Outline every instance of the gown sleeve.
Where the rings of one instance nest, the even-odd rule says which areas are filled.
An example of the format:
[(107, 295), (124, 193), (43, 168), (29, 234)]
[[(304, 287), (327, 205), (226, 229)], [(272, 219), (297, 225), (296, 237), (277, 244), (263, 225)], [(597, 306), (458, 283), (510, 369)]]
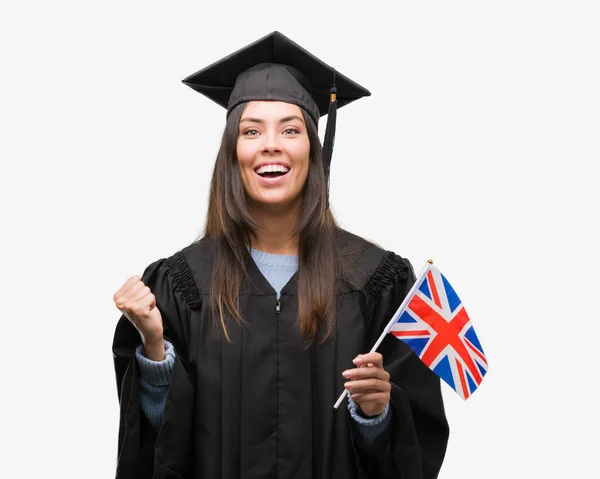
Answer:
[[(389, 447), (378, 456), (362, 456), (361, 461), (368, 477), (379, 478), (406, 477), (413, 479), (433, 479), (437, 477), (445, 455), (449, 433), (449, 429), (444, 408), (439, 377), (424, 364), (404, 342), (388, 333), (378, 348), (383, 357), (384, 367), (390, 375), (391, 388), (392, 430)], [(415, 282), (415, 274), (409, 261), (391, 252), (386, 252), (376, 271), (365, 286), (367, 329), (365, 350), (370, 350)]]
[(185, 475), (193, 412), (194, 378), (187, 361), (186, 336), (190, 315), (190, 307), (198, 298), (198, 292), (183, 257), (177, 254), (172, 257), (155, 261), (145, 269), (142, 279), (156, 297), (156, 303), (163, 319), (164, 336), (178, 352), (176, 356), (168, 390), (163, 422), (157, 431), (151, 426), (140, 407), (140, 374), (139, 365), (135, 357), (135, 350), (142, 343), (139, 333), (123, 314), (118, 321), (113, 340), (113, 353), (120, 412), (116, 479), (163, 477), (176, 478)]

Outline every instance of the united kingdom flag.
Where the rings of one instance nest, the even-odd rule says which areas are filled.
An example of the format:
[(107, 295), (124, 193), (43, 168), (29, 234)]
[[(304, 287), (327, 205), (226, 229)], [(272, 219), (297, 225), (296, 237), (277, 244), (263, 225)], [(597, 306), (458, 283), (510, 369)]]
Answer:
[(390, 330), (393, 335), (407, 343), (419, 358), (465, 400), (477, 389), (488, 369), (488, 364), (481, 345), (476, 335), (470, 319), (460, 299), (448, 281), (435, 266), (431, 266), (420, 282), (413, 287), (414, 295), (409, 299), (406, 307)]

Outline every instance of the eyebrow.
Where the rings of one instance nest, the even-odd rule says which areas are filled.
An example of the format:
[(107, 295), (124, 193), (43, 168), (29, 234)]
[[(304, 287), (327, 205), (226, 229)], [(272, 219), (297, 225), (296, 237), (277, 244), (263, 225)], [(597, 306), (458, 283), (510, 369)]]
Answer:
[[(290, 115), (292, 116), (287, 116), (278, 121), (280, 122), (278, 123), (284, 123), (293, 120), (300, 120), (304, 124), (304, 120), (300, 117), (296, 115)], [(259, 118), (249, 117), (245, 117), (240, 120), (240, 124), (242, 122), (263, 123), (264, 122), (263, 120)]]

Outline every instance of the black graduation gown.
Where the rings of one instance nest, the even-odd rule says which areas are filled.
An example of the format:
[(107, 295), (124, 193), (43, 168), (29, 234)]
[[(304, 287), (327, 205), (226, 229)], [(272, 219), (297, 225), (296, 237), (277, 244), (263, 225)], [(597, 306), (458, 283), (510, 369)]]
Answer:
[(391, 379), (392, 437), (390, 447), (378, 456), (367, 455), (353, 443), (353, 423), (344, 401), (337, 409), (332, 408), (344, 387), (343, 370), (353, 367), (352, 358), (369, 351), (414, 282), (414, 273), (409, 261), (345, 232), (346, 241), (362, 248), (355, 265), (360, 274), (354, 285), (343, 283), (338, 289), (335, 337), (322, 344), (305, 348), (296, 329), (297, 291), (296, 275), (282, 290), (279, 309), (275, 292), (248, 255), (247, 266), (251, 281), (244, 280), (240, 294), (240, 309), (246, 326), (229, 325), (230, 343), (216, 334), (208, 315), (212, 248), (209, 239), (194, 243), (168, 258), (155, 261), (145, 269), (142, 278), (155, 295), (164, 323), (165, 337), (172, 342), (177, 352), (161, 428), (156, 433), (147, 422), (139, 406), (139, 374), (133, 351), (140, 343), (139, 334), (123, 315), (116, 326), (113, 349), (120, 406), (117, 478), (287, 479), (298, 478), (328, 479), (379, 478), (429, 479), (437, 477), (445, 452), (449, 433), (438, 379), (405, 344), (389, 334), (378, 348)]

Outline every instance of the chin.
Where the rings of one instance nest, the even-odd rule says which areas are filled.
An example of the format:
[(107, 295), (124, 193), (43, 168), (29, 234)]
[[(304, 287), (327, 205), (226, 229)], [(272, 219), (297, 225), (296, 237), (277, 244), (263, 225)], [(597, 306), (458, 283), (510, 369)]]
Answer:
[(291, 198), (286, 196), (285, 197), (275, 196), (270, 196), (268, 197), (257, 197), (253, 198), (252, 202), (259, 208), (278, 209), (285, 209), (293, 207), (299, 203), (300, 199), (299, 195)]

